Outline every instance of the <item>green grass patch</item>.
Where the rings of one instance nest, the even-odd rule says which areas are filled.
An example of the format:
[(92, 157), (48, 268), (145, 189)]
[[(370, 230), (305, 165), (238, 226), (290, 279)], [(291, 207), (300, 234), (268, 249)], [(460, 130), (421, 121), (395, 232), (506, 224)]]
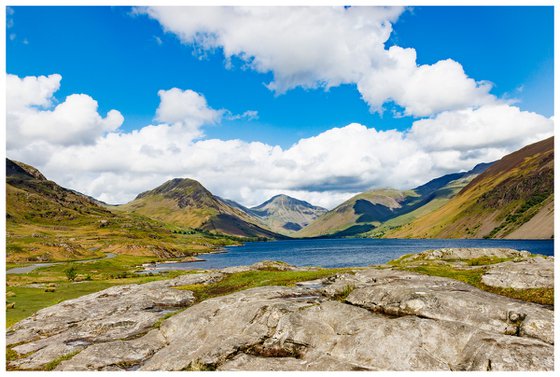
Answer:
[[(139, 264), (156, 260), (156, 258), (124, 255), (119, 255), (114, 258), (80, 263), (64, 263), (37, 269), (27, 274), (21, 274), (7, 275), (7, 301), (15, 303), (15, 307), (6, 310), (6, 325), (9, 327), (21, 320), (30, 316), (41, 309), (61, 302), (70, 299), (93, 293), (116, 285), (131, 284), (140, 284), (158, 280), (169, 279), (185, 274), (198, 272), (180, 270), (151, 275), (140, 275), (133, 273)], [(78, 276), (90, 276), (93, 280), (71, 283), (64, 273), (71, 265), (75, 268)], [(28, 287), (33, 283), (43, 283), (45, 287), (38, 288)], [(55, 292), (46, 292), (47, 284)]]
[(402, 267), (403, 269), (427, 275), (445, 277), (460, 281), (478, 287), (485, 270), (483, 268), (463, 270), (455, 269), (447, 265), (420, 265), (422, 266), (406, 267)]
[(227, 276), (223, 279), (215, 283), (205, 285), (203, 284), (190, 285), (178, 287), (180, 289), (193, 291), (197, 302), (203, 301), (210, 298), (226, 295), (234, 292), (256, 287), (267, 286), (292, 286), (298, 282), (323, 278), (342, 272), (348, 272), (348, 269), (320, 269), (322, 270), (304, 271), (278, 271), (260, 270), (235, 273)]
[(78, 350), (59, 357), (46, 364), (43, 368), (43, 370), (47, 371), (51, 371), (53, 370), (62, 362), (70, 359), (79, 353), (82, 350)]
[(469, 266), (481, 266), (495, 264), (505, 262), (510, 260), (513, 258), (505, 258), (486, 256), (482, 256), (484, 257), (475, 258), (467, 260), (464, 262)]
[(10, 298), (10, 302), (15, 302), (15, 308), (6, 310), (6, 325), (9, 327), (21, 320), (30, 316), (39, 310), (59, 303), (66, 300), (75, 298), (102, 290), (114, 285), (108, 282), (93, 282), (73, 283), (65, 283), (59, 284), (56, 288), (56, 292), (45, 292), (45, 288), (9, 287), (7, 292), (14, 292), (16, 295)]

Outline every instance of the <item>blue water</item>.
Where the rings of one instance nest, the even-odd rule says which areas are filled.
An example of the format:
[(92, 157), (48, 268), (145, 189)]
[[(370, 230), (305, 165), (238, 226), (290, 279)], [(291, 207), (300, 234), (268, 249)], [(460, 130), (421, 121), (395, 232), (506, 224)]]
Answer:
[(174, 263), (162, 265), (158, 265), (158, 270), (177, 269), (218, 269), (232, 266), (249, 265), (264, 260), (280, 260), (298, 266), (342, 267), (355, 266), (365, 266), (385, 263), (404, 254), (415, 253), (430, 249), (454, 247), (492, 247), (509, 248), (528, 251), (535, 254), (554, 255), (554, 245), (553, 240), (494, 240), (410, 239), (308, 239), (304, 240), (274, 241), (270, 242), (250, 242), (241, 246), (231, 247), (225, 247), (227, 253), (199, 255), (206, 261), (186, 263)]

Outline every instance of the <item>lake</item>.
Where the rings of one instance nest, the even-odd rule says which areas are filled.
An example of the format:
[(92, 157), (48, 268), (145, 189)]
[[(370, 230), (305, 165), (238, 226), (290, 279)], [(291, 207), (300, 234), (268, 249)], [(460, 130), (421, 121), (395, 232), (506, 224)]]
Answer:
[(232, 266), (249, 265), (264, 260), (280, 260), (298, 266), (342, 267), (357, 266), (366, 266), (374, 264), (382, 264), (406, 254), (419, 252), (430, 249), (457, 247), (485, 247), (508, 248), (528, 251), (535, 254), (554, 255), (554, 240), (488, 240), (458, 239), (304, 239), (300, 240), (273, 241), (269, 242), (250, 242), (241, 246), (225, 247), (225, 253), (199, 255), (206, 261), (182, 263), (158, 264), (157, 270), (188, 269), (219, 269)]

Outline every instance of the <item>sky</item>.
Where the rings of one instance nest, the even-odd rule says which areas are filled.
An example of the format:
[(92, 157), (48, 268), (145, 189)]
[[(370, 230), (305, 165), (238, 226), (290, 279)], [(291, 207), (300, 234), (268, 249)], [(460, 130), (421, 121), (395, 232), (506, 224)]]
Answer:
[(553, 7), (259, 7), (160, 8), (102, 7), (15, 7), (7, 7), (6, 32), (7, 99), (7, 157), (32, 164), (56, 182), (109, 203), (123, 203), (171, 178), (186, 177), (197, 179), (214, 193), (252, 207), (281, 192), (330, 208), (360, 191), (381, 187), (410, 188), (447, 173), (468, 170), (478, 163), (492, 161), (523, 146), (553, 135)]

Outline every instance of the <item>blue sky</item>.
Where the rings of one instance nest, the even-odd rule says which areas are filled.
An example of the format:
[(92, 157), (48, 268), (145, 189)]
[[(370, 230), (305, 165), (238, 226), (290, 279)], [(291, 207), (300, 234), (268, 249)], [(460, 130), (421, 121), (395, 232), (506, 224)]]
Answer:
[[(34, 165), (54, 181), (109, 203), (123, 203), (173, 177), (195, 178), (216, 194), (252, 207), (281, 192), (329, 208), (362, 191), (383, 187), (410, 189), (442, 175), (471, 169), (480, 162), (489, 162), (553, 134), (553, 7), (257, 7), (251, 8), (229, 7), (17, 7), (7, 8), (6, 52), (7, 60), (7, 156)], [(241, 116), (250, 111), (259, 117)]]
[[(224, 121), (220, 126), (206, 128), (205, 132), (209, 137), (238, 138), (248, 141), (258, 140), (287, 147), (301, 138), (315, 135), (330, 128), (356, 122), (379, 129), (406, 129), (416, 117), (393, 117), (390, 109), (398, 106), (387, 104), (388, 110), (381, 115), (371, 113), (353, 85), (343, 85), (326, 91), (322, 89), (310, 90), (297, 88), (277, 97), (263, 85), (273, 77), (270, 73), (265, 74), (242, 68), (240, 63), (229, 69), (225, 68), (223, 55), (218, 50), (201, 59), (193, 55), (192, 47), (181, 43), (175, 35), (163, 32), (158, 22), (143, 16), (130, 16), (131, 8), (109, 7), (13, 7), (14, 13), (8, 16), (14, 24), (7, 32), (7, 71), (18, 76), (39, 75), (58, 73), (64, 78), (56, 97), (61, 100), (70, 93), (87, 93), (98, 101), (101, 113), (117, 108), (125, 118), (122, 130), (139, 128), (151, 122), (159, 102), (157, 90), (175, 87), (194, 90), (203, 94), (212, 108), (226, 108), (237, 115), (249, 109), (259, 111), (259, 120)], [(416, 48), (419, 64), (432, 64), (442, 59), (451, 58), (461, 63), (469, 76), (477, 80), (488, 80), (494, 84), (493, 95), (517, 98), (521, 109), (551, 116), (553, 112), (553, 7), (437, 7), (427, 6), (410, 9), (401, 15), (387, 44)]]

